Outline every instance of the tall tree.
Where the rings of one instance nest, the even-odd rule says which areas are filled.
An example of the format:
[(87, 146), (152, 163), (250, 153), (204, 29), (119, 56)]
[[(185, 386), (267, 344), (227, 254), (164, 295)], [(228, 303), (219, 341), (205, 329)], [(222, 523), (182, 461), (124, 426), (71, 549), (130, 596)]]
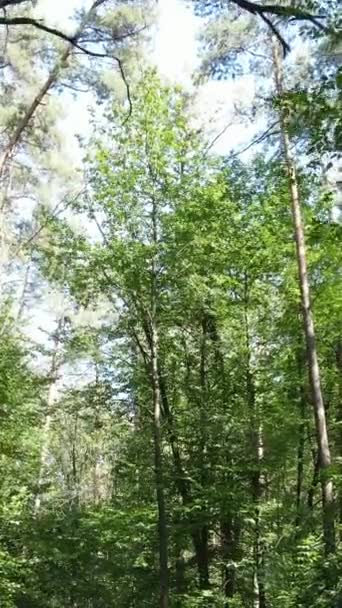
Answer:
[[(280, 114), (282, 133), (282, 144), (288, 172), (294, 230), (302, 312), (307, 354), (307, 361), (315, 420), (317, 439), (319, 464), (321, 472), (324, 541), (327, 554), (335, 551), (335, 526), (334, 522), (335, 514), (333, 484), (330, 471), (331, 463), (331, 456), (328, 437), (326, 414), (323, 399), (317, 349), (314, 323), (311, 305), (310, 285), (309, 280), (303, 221), (300, 203), (300, 198), (296, 167), (291, 151), (291, 143), (289, 135), (289, 127), (287, 110), (284, 104), (280, 110)], [(283, 93), (283, 84), (282, 61), (278, 42), (273, 38), (273, 52), (276, 88), (277, 94), (281, 97)]]

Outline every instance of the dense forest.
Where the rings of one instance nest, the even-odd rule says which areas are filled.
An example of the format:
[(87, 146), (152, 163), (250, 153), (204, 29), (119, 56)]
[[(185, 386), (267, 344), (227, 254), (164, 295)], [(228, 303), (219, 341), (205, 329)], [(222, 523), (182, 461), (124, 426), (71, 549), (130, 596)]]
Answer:
[[(342, 63), (341, 10), (338, 0), (253, 0), (183, 0), (196, 22), (199, 58), (190, 85), (179, 85), (157, 71), (152, 50), (158, 28), (158, 2), (146, 0), (99, 0), (78, 3), (67, 28), (51, 23), (41, 0), (0, 0), (0, 262), (0, 462), (0, 608), (342, 608)], [(214, 147), (227, 128), (198, 109), (199, 89), (211, 81), (237, 82), (247, 74), (256, 86), (250, 101), (240, 98), (232, 109), (231, 124), (246, 124), (252, 134), (242, 147), (232, 142), (223, 155)], [(85, 127), (71, 132), (79, 114)]]

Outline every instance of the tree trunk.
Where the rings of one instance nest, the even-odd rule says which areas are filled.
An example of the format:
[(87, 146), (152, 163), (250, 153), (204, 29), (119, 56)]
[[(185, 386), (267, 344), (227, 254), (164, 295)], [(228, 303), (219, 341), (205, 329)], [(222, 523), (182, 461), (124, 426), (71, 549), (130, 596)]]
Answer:
[(303, 385), (302, 372), (302, 358), (300, 350), (297, 357), (299, 388), (299, 412), (300, 418), (298, 432), (297, 463), (296, 497), (296, 522), (295, 520), (296, 529), (299, 530), (302, 513), (302, 499), (304, 475), (304, 465), (305, 443), (306, 417), (306, 409), (305, 390)]
[[(19, 143), (25, 130), (26, 130), (36, 111), (48, 92), (57, 81), (61, 71), (66, 67), (68, 59), (75, 49), (74, 44), (69, 44), (55, 64), (46, 80), (39, 91), (26, 110), (24, 114), (10, 138), (0, 158), (0, 180), (5, 176), (7, 164)], [(77, 42), (92, 13), (96, 7), (94, 2), (82, 21), (74, 36), (74, 42)]]
[[(297, 453), (297, 469), (296, 492), (296, 523), (295, 521), (296, 528), (299, 528), (301, 520), (302, 504), (302, 495), (304, 472), (304, 458), (305, 436), (305, 423), (302, 419), (299, 426), (299, 433)], [(301, 416), (303, 416), (304, 412), (301, 402)]]
[[(200, 384), (201, 390), (199, 407), (200, 407), (200, 426), (199, 430), (200, 434), (199, 449), (200, 476), (202, 492), (208, 485), (207, 464), (207, 457), (206, 455), (207, 443), (207, 377), (206, 364), (207, 356), (207, 318), (205, 313), (203, 313), (202, 322), (202, 332), (200, 350)], [(204, 523), (200, 522), (199, 527), (194, 536), (194, 543), (196, 551), (199, 582), (199, 588), (204, 590), (210, 588), (208, 543), (209, 539), (209, 532), (207, 524), (205, 523), (206, 513), (202, 510), (199, 516), (204, 520)]]
[(160, 608), (168, 608), (169, 603), (168, 596), (168, 543), (165, 502), (162, 463), (161, 436), (161, 421), (160, 392), (158, 374), (158, 341), (156, 329), (153, 322), (152, 327), (152, 379), (153, 395), (154, 417), (153, 431), (154, 439), (154, 456), (155, 474), (158, 511), (159, 554), (160, 566)]
[(254, 608), (267, 608), (265, 584), (265, 558), (262, 538), (261, 521), (261, 505), (264, 493), (264, 481), (261, 469), (264, 451), (263, 444), (263, 435), (260, 420), (255, 435), (257, 443), (256, 448), (256, 470), (252, 482), (252, 489), (255, 506), (254, 515), (255, 513), (255, 530), (254, 553), (254, 562), (255, 566), (254, 573), (254, 599), (253, 604)]
[(240, 523), (238, 519), (228, 515), (221, 524), (221, 541), (223, 565), (223, 589), (226, 600), (225, 607), (229, 608), (230, 600), (234, 597), (236, 590), (236, 563), (238, 558), (240, 534)]
[[(222, 512), (220, 527), (221, 551), (222, 560), (223, 564), (222, 569), (222, 586), (225, 598), (225, 607), (229, 608), (232, 600), (236, 592), (236, 563), (241, 558), (239, 545), (241, 532), (241, 522), (237, 510), (233, 513)], [(218, 377), (220, 380), (220, 395), (226, 417), (229, 411), (229, 405), (227, 402), (227, 388), (225, 380), (225, 370), (224, 359), (221, 347), (221, 342), (215, 316), (212, 314), (207, 314), (207, 332), (213, 346), (214, 352), (214, 363)], [(230, 470), (232, 466), (232, 459), (229, 444), (226, 447), (226, 462), (227, 470)]]
[(72, 51), (73, 47), (70, 45), (63, 53), (58, 61), (51, 71), (48, 77), (36, 96), (33, 100), (21, 119), (9, 140), (2, 154), (0, 161), (0, 180), (4, 177), (6, 170), (7, 164), (19, 143), (24, 132), (28, 126), (37, 109), (50, 89), (56, 81), (61, 70), (65, 65)]
[(54, 348), (51, 359), (50, 374), (49, 373), (50, 380), (47, 398), (47, 409), (43, 429), (43, 441), (40, 459), (40, 467), (38, 481), (38, 487), (34, 503), (34, 512), (36, 516), (40, 510), (44, 483), (49, 466), (50, 432), (53, 416), (53, 409), (57, 394), (57, 376), (60, 365), (59, 356), (59, 352), (61, 340), (61, 334), (64, 324), (64, 315), (62, 315), (58, 321), (57, 328), (54, 337)]
[(195, 550), (197, 567), (198, 573), (199, 587), (202, 591), (210, 588), (209, 569), (208, 535), (208, 528), (205, 524), (197, 530), (192, 534), (193, 542)]
[(254, 532), (254, 545), (253, 549), (254, 557), (253, 590), (253, 608), (267, 608), (265, 585), (265, 561), (262, 538), (261, 527), (261, 504), (264, 496), (265, 482), (264, 476), (262, 473), (262, 464), (264, 455), (263, 438), (263, 429), (259, 404), (257, 402), (254, 377), (251, 367), (251, 340), (250, 336), (248, 312), (249, 296), (249, 287), (247, 274), (245, 272), (244, 283), (244, 316), (245, 332), (246, 354), (246, 395), (250, 411), (251, 429), (252, 462), (253, 470), (251, 478), (251, 489), (254, 505), (254, 517), (255, 521)]
[[(157, 264), (156, 255), (154, 255), (152, 260), (151, 277), (151, 327), (150, 331), (151, 339), (151, 372), (153, 399), (153, 425), (155, 477), (158, 512), (159, 558), (160, 608), (169, 608), (169, 603), (168, 558), (168, 538), (163, 473), (162, 450), (161, 406), (161, 394), (159, 378), (159, 339), (157, 323), (157, 300), (158, 296), (157, 273)], [(153, 201), (152, 220), (153, 240), (153, 244), (157, 245), (158, 241), (157, 224), (157, 210), (155, 201)]]
[[(338, 404), (337, 411), (338, 435), (337, 439), (339, 448), (339, 456), (342, 460), (342, 339), (340, 339), (337, 344), (336, 349), (336, 364), (338, 375)], [(342, 541), (342, 481), (339, 488), (338, 497), (339, 523), (341, 524), (340, 538)]]
[[(185, 564), (184, 551), (184, 547), (181, 535), (177, 534), (175, 536), (175, 592), (176, 590), (175, 604), (176, 608), (181, 608), (184, 600), (183, 596), (186, 592)], [(174, 523), (175, 523), (176, 528), (180, 526), (181, 521), (179, 517), (177, 517)]]
[[(311, 307), (310, 288), (307, 265), (304, 229), (300, 201), (296, 167), (291, 151), (291, 144), (288, 127), (289, 121), (285, 105), (279, 110), (281, 126), (283, 150), (289, 178), (289, 183), (296, 250), (304, 332), (306, 341), (307, 361), (316, 428), (322, 495), (323, 533), (326, 555), (335, 551), (335, 524), (333, 483), (329, 471), (331, 463), (331, 456), (329, 444), (325, 409), (322, 394), (320, 372), (317, 353), (314, 323)], [(282, 57), (279, 42), (274, 37), (272, 42), (275, 82), (277, 93), (280, 99), (284, 93), (283, 84)]]
[(32, 262), (32, 254), (31, 259), (27, 262), (22, 289), (19, 297), (18, 308), (15, 317), (15, 325), (18, 325), (21, 320), (23, 314), (25, 310), (26, 304), (26, 296), (28, 291), (31, 268)]
[[(183, 469), (182, 461), (175, 434), (172, 413), (169, 406), (165, 380), (164, 376), (160, 374), (160, 383), (163, 411), (166, 419), (168, 435), (175, 468), (175, 483), (183, 504), (185, 506), (191, 505), (192, 500), (188, 482), (187, 482), (185, 473)], [(210, 586), (209, 575), (208, 531), (206, 526), (198, 526), (197, 522), (191, 517), (189, 517), (189, 525), (192, 530), (191, 537), (195, 553), (199, 584), (200, 589), (206, 589)]]
[(319, 471), (320, 469), (318, 456), (316, 450), (312, 450), (312, 455), (313, 471), (312, 478), (310, 486), (308, 490), (307, 501), (307, 505), (310, 511), (313, 512), (314, 506), (315, 491), (319, 482)]

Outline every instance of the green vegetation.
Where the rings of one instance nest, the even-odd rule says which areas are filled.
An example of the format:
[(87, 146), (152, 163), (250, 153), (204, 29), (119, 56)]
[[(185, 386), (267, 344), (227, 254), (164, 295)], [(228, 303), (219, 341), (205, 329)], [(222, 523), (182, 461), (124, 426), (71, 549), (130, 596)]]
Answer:
[[(141, 20), (142, 2), (121, 12), (116, 8), (116, 39), (108, 53), (121, 51), (130, 75), (129, 101), (123, 101), (117, 80), (107, 89), (99, 57), (92, 74), (76, 54), (72, 64), (53, 69), (63, 41), (35, 32), (26, 41), (37, 53), (23, 59), (38, 63), (42, 71), (34, 83), (14, 51), (23, 42), (11, 37), (1, 92), (2, 148), (0, 419), (0, 606), (9, 608), (342, 608), (342, 336), (341, 225), (334, 217), (335, 197), (321, 165), (339, 162), (340, 100), (341, 79), (335, 59), (322, 55), (323, 49), (338, 49), (338, 21), (333, 3), (322, 3), (333, 29), (317, 31), (309, 18), (308, 30), (315, 53), (315, 82), (296, 80), (296, 67), (283, 58), (283, 41), (292, 42), (287, 25), (277, 23), (277, 33), (251, 10), (253, 3), (236, 2), (222, 22), (221, 3), (197, 1), (197, 8), (212, 16), (204, 35), (203, 72), (223, 76), (247, 66), (246, 44), (260, 36), (268, 67), (254, 59), (247, 67), (269, 88), (258, 109), (275, 129), (248, 160), (213, 155), (206, 135), (194, 125), (193, 98), (179, 87), (167, 85), (147, 63), (139, 80), (135, 73), (138, 44), (130, 39)], [(100, 119), (95, 115), (80, 173), (56, 161), (62, 149), (56, 110), (64, 97), (55, 92), (62, 75), (75, 85), (87, 83), (104, 109)], [(107, 43), (109, 17), (95, 12), (81, 16), (96, 44)], [(31, 115), (32, 87), (38, 91), (52, 67), (54, 80)], [(229, 25), (239, 34), (239, 50), (232, 55), (222, 41)], [(32, 214), (18, 208), (34, 199)], [(313, 15), (318, 3), (309, 2), (306, 9)], [(288, 19), (290, 7), (276, 3)], [(298, 8), (291, 14), (303, 21)]]

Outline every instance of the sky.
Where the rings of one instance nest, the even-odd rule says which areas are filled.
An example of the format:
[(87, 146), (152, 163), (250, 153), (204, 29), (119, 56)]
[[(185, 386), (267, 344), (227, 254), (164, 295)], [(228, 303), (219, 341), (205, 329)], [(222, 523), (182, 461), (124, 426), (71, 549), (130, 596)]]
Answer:
[[(182, 0), (158, 0), (158, 21), (150, 60), (156, 64), (161, 75), (170, 81), (180, 83), (186, 88), (191, 87), (191, 76), (199, 64), (199, 50), (196, 38), (202, 22)], [(250, 103), (254, 94), (254, 81), (251, 76), (232, 81), (210, 81), (202, 85), (197, 91), (195, 107), (199, 123), (208, 129), (208, 138), (212, 138), (232, 121), (233, 104)], [(38, 15), (45, 18), (48, 23), (59, 27), (68, 33), (72, 33), (73, 27), (72, 15), (76, 9), (89, 6), (92, 0), (39, 0), (36, 8)], [(232, 124), (218, 140), (212, 151), (224, 153), (244, 146), (254, 135), (256, 129), (237, 122), (236, 117)], [(64, 120), (65, 132), (84, 132), (88, 126), (87, 100), (81, 99), (69, 105), (67, 115)], [(70, 150), (77, 156), (77, 144), (73, 140)]]
[[(201, 24), (199, 18), (195, 17), (190, 8), (186, 7), (184, 0), (158, 0), (159, 15), (150, 59), (156, 64), (162, 77), (172, 82), (179, 83), (188, 88), (192, 88), (191, 76), (199, 65), (199, 51), (197, 37)], [(257, 130), (264, 126), (256, 123), (253, 127), (241, 124), (233, 114), (234, 104), (241, 106), (245, 103), (247, 107), (252, 102), (255, 86), (253, 76), (227, 81), (208, 81), (196, 90), (195, 110), (199, 124), (206, 126), (209, 141), (225, 128), (228, 124), (232, 123), (218, 140), (212, 150), (221, 154), (242, 149), (251, 141)], [(89, 134), (89, 114), (86, 107), (92, 96), (82, 95), (76, 100), (69, 95), (66, 114), (62, 121), (65, 138), (64, 146), (72, 159), (80, 160), (82, 155), (75, 136), (78, 133)], [(92, 0), (39, 0), (36, 7), (37, 17), (43, 17), (50, 25), (57, 26), (70, 35), (74, 30), (72, 15), (76, 9), (89, 6)], [(51, 302), (47, 302), (46, 316), (41, 307), (39, 313), (39, 325), (51, 328), (51, 310), (56, 308), (56, 296), (51, 292)], [(240, 156), (245, 161), (250, 152)], [(34, 332), (38, 337), (36, 328)]]
[[(192, 13), (183, 0), (158, 0), (159, 15), (154, 37), (150, 59), (156, 64), (162, 77), (172, 82), (181, 84), (186, 88), (193, 89), (191, 76), (199, 66), (200, 56), (197, 38), (201, 25), (201, 20)], [(264, 125), (256, 123), (253, 127), (239, 123), (233, 111), (235, 103), (241, 109), (242, 105), (250, 106), (254, 96), (255, 84), (252, 76), (228, 81), (209, 81), (196, 89), (196, 100), (194, 109), (200, 126), (205, 125), (209, 142), (230, 123), (230, 125), (211, 150), (223, 154), (231, 150), (238, 151), (244, 148), (253, 138), (257, 130), (261, 131)], [(80, 163), (83, 153), (80, 149), (76, 135), (80, 133), (89, 136), (89, 113), (86, 106), (93, 100), (91, 94), (81, 94), (76, 98), (67, 93), (62, 93), (65, 97), (62, 104), (66, 114), (61, 120), (65, 154), (72, 161), (71, 168)], [(69, 34), (73, 33), (75, 26), (72, 16), (75, 10), (89, 6), (93, 0), (38, 0), (36, 7), (36, 16), (45, 19), (48, 24), (58, 27)], [(40, 344), (47, 345), (49, 332), (53, 329), (58, 307), (58, 297), (52, 288), (45, 296), (34, 311), (30, 310), (31, 318), (28, 322), (26, 330), (30, 338)], [(243, 160), (247, 160), (253, 150), (239, 156)], [(38, 364), (43, 365), (40, 357)]]
[[(199, 49), (196, 37), (201, 25), (200, 21), (185, 4), (184, 0), (158, 0), (159, 15), (150, 58), (157, 66), (162, 77), (169, 81), (182, 84), (186, 88), (193, 89), (191, 76), (199, 65)], [(194, 110), (200, 127), (205, 125), (209, 142), (232, 121), (232, 111), (235, 103), (241, 104), (242, 99), (247, 105), (254, 94), (254, 83), (252, 78), (241, 78), (234, 81), (209, 81), (196, 90), (196, 100)], [(61, 120), (61, 126), (64, 137), (64, 149), (74, 166), (80, 163), (83, 153), (78, 144), (77, 133), (89, 135), (89, 114), (87, 107), (92, 100), (91, 94), (81, 94), (76, 98), (64, 92), (66, 102), (62, 104), (66, 114)], [(36, 6), (36, 16), (45, 20), (49, 25), (58, 27), (68, 34), (72, 34), (75, 27), (72, 17), (76, 9), (87, 8), (93, 0), (39, 0)], [(47, 333), (39, 328), (51, 328), (56, 314), (56, 294), (52, 291), (41, 304), (28, 329), (31, 338), (41, 343), (47, 340)], [(232, 124), (219, 139), (212, 151), (222, 153), (245, 146), (253, 136), (256, 130), (238, 123), (235, 118)]]
[[(191, 86), (191, 75), (200, 67), (199, 46), (196, 37), (202, 25), (201, 21), (182, 0), (159, 0), (159, 18), (155, 43), (154, 59), (161, 73), (168, 78), (185, 86)], [(224, 81), (217, 81), (211, 80), (198, 88), (195, 106), (199, 121), (207, 126), (211, 124), (210, 129), (213, 137), (231, 122), (234, 122), (219, 139), (213, 149), (219, 153), (224, 153), (245, 143), (246, 138), (251, 139), (251, 127), (247, 127), (232, 118), (234, 103), (241, 103), (242, 98), (247, 105), (251, 101), (254, 94), (254, 82), (252, 77), (244, 77), (236, 80)]]

